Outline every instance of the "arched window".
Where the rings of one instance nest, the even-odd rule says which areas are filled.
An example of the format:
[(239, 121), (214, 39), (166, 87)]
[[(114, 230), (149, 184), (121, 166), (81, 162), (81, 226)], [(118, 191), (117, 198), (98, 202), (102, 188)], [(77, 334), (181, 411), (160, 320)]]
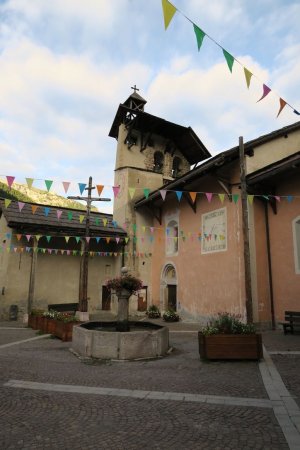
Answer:
[(175, 156), (173, 160), (172, 171), (172, 176), (175, 178), (181, 175), (181, 170), (182, 160), (177, 156)]
[(173, 220), (172, 220), (168, 222), (166, 229), (166, 254), (169, 256), (174, 255), (172, 256), (177, 255), (178, 251), (178, 225), (177, 221)]
[(154, 154), (154, 172), (161, 173), (162, 173), (163, 167), (163, 162), (164, 156), (162, 152), (158, 151), (157, 150)]

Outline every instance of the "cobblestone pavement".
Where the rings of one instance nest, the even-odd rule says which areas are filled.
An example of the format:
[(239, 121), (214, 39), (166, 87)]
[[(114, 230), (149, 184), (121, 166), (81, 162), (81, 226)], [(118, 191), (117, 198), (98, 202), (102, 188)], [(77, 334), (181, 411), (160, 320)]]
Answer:
[[(261, 377), (258, 362), (202, 362), (199, 358), (196, 332), (183, 333), (184, 324), (175, 328), (171, 327), (170, 342), (174, 349), (170, 355), (159, 360), (131, 362), (117, 362), (81, 361), (69, 351), (70, 343), (64, 343), (57, 339), (47, 338), (25, 342), (9, 347), (1, 347), (4, 344), (25, 340), (35, 336), (35, 332), (29, 329), (6, 330), (7, 326), (0, 326), (0, 446), (1, 450), (16, 449), (30, 450), (35, 449), (95, 449), (129, 450), (152, 449), (181, 450), (196, 449), (227, 450), (256, 449), (266, 450), (289, 449), (286, 438), (271, 408), (223, 404), (216, 398), (216, 404), (171, 400), (171, 393), (185, 393), (240, 398), (269, 399)], [(114, 395), (95, 395), (79, 393), (55, 392), (8, 387), (3, 384), (13, 379), (67, 385), (107, 387), (117, 389), (157, 391), (170, 393), (170, 400), (133, 398)], [(299, 399), (299, 355), (271, 355), (274, 362), (291, 393)], [(263, 333), (268, 350), (300, 350), (300, 336), (289, 336), (287, 341), (282, 333)], [(196, 330), (195, 325), (184, 329), (191, 331)]]

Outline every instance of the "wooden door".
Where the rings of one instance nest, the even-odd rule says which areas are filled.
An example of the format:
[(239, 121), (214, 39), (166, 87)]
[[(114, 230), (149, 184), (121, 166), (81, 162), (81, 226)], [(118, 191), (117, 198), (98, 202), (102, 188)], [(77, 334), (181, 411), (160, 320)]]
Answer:
[(107, 287), (108, 286), (102, 286), (102, 310), (111, 310), (111, 294)]

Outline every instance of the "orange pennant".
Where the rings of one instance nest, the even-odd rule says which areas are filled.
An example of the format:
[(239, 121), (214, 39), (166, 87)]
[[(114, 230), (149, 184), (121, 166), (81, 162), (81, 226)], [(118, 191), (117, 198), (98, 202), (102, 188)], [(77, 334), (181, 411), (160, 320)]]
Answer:
[(193, 203), (195, 203), (196, 198), (197, 194), (197, 192), (189, 192), (191, 198)]
[(35, 213), (38, 208), (38, 205), (31, 205), (32, 213), (32, 214), (36, 214)]
[(104, 188), (104, 185), (96, 185), (99, 197), (100, 195), (101, 197), (101, 194)]
[(285, 106), (286, 106), (287, 102), (281, 98), (280, 97), (279, 103), (280, 101), (280, 108), (278, 113), (277, 116), (278, 117), (281, 112)]

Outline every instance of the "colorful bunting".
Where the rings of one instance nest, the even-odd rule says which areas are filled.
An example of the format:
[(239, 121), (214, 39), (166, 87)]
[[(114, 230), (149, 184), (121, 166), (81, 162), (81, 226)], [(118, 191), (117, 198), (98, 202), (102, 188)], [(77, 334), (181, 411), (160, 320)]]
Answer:
[(197, 195), (197, 192), (189, 192), (190, 197), (193, 203), (195, 203)]
[(13, 176), (6, 176), (8, 186), (10, 189), (15, 179), (15, 177)]
[(205, 193), (206, 197), (209, 203), (210, 202), (211, 202), (213, 195), (213, 193)]
[(221, 203), (223, 203), (225, 198), (225, 194), (224, 193), (220, 193), (219, 195), (218, 193), (219, 200), (220, 198)]
[(250, 85), (251, 79), (251, 78), (253, 75), (245, 66), (244, 68), (244, 72), (246, 80), (247, 86), (248, 90)]
[(65, 193), (67, 193), (70, 185), (70, 182), (62, 182)]
[(108, 226), (107, 225), (108, 219), (106, 218), (104, 218), (102, 219), (104, 227)]
[(28, 188), (31, 189), (33, 184), (34, 180), (33, 178), (25, 178)]
[(128, 189), (130, 198), (133, 199), (136, 189), (131, 187), (129, 188)]
[(68, 220), (72, 220), (73, 217), (73, 213), (70, 211), (68, 211), (67, 216), (68, 216)]
[(202, 45), (203, 41), (203, 40), (206, 34), (203, 30), (198, 27), (197, 25), (193, 24), (194, 30), (196, 36), (197, 42), (198, 50), (199, 52)]
[(180, 202), (182, 195), (182, 191), (176, 191), (176, 197), (177, 195), (178, 202)]
[(84, 183), (78, 183), (79, 188), (80, 192), (81, 196), (82, 195), (86, 187), (86, 184)]
[(20, 213), (25, 205), (25, 203), (23, 202), (18, 202), (19, 211)]
[(38, 205), (31, 205), (32, 213), (33, 214), (35, 214), (38, 208)]
[(227, 63), (229, 69), (232, 74), (232, 70), (234, 62), (234, 57), (224, 49), (222, 49), (223, 53)]
[(237, 203), (239, 199), (239, 194), (234, 194), (233, 193), (232, 198), (235, 204), (237, 204)]
[(46, 217), (49, 215), (50, 209), (49, 207), (44, 207), (44, 212)]
[(264, 84), (263, 85), (263, 93), (261, 97), (257, 102), (257, 103), (267, 96), (271, 90), (269, 87)]
[(148, 188), (144, 188), (143, 190), (145, 198), (147, 199), (148, 198), (150, 193), (150, 189)]
[(161, 198), (162, 196), (163, 202), (165, 200), (167, 191), (165, 190), (160, 190)]
[(97, 190), (98, 194), (99, 198), (100, 197), (103, 190), (104, 189), (104, 185), (96, 185)]
[(120, 186), (113, 186), (112, 189), (113, 189), (114, 197), (115, 198), (116, 198), (120, 190)]
[(280, 108), (278, 113), (277, 116), (277, 118), (282, 111), (285, 106), (286, 106), (287, 102), (281, 98), (279, 100), (280, 104)]
[(45, 180), (45, 183), (47, 191), (49, 192), (53, 183), (53, 181), (51, 180)]
[(254, 195), (249, 195), (247, 196), (249, 204), (252, 205), (253, 203)]
[(162, 5), (164, 17), (164, 20), (165, 30), (167, 29), (173, 17), (177, 10), (168, 0), (162, 0)]
[(85, 217), (84, 215), (79, 215), (79, 220), (81, 225)]
[(10, 205), (12, 201), (11, 199), (6, 199), (4, 200), (5, 208), (8, 208), (9, 204)]
[(57, 215), (57, 219), (60, 220), (61, 216), (63, 211), (62, 210), (58, 210), (56, 211)]

